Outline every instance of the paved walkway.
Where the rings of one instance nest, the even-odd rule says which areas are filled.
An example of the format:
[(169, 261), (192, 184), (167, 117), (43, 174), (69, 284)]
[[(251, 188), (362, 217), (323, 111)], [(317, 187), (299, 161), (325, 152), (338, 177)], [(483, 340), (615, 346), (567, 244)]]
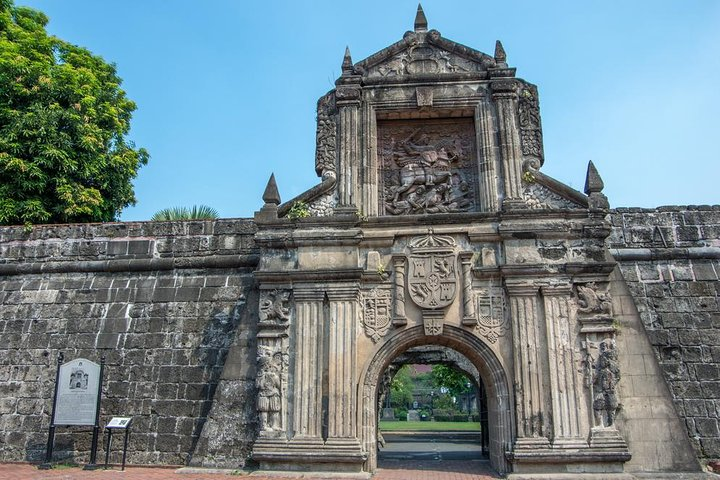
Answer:
[[(243, 473), (232, 475), (228, 472), (212, 474), (206, 473), (177, 473), (175, 469), (155, 468), (127, 467), (124, 472), (117, 468), (110, 470), (84, 471), (79, 468), (70, 468), (66, 467), (45, 471), (38, 470), (35, 466), (24, 464), (0, 464), (0, 480), (212, 480), (244, 478), (251, 480), (295, 480), (309, 477), (302, 474), (290, 477), (264, 476)], [(499, 478), (491, 473), (484, 463), (451, 460), (443, 462), (431, 461), (393, 462), (378, 470), (372, 480), (487, 480)], [(343, 477), (331, 476), (321, 477), (313, 476), (312, 479), (337, 479)]]

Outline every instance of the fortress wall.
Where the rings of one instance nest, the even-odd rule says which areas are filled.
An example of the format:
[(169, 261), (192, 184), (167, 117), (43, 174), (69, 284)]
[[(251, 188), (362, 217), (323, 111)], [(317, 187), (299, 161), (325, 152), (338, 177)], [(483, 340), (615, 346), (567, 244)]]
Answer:
[[(193, 452), (211, 406), (229, 349), (234, 345), (239, 362), (252, 357), (256, 311), (257, 300), (254, 295), (252, 274), (257, 260), (253, 239), (255, 224), (247, 220), (35, 226), (28, 232), (21, 227), (0, 227), (0, 461), (37, 461), (44, 457), (58, 353), (64, 352), (66, 361), (83, 356), (99, 363), (102, 355), (106, 356), (101, 426), (112, 416), (134, 416), (127, 462), (142, 464), (184, 464)], [(82, 462), (87, 460), (91, 436), (87, 427), (57, 428), (55, 457)], [(253, 410), (237, 420), (236, 428), (247, 432), (247, 444), (231, 445), (238, 454), (249, 451), (255, 430), (254, 401), (249, 401), (240, 407)], [(248, 398), (254, 398), (254, 369), (248, 367), (246, 376), (235, 382)], [(120, 440), (116, 443), (114, 460), (119, 462)]]
[(612, 211), (610, 217), (613, 229), (607, 245), (618, 262), (664, 377), (671, 392), (677, 412), (684, 421), (687, 433), (698, 457), (704, 461), (720, 458), (720, 281), (720, 207), (661, 207), (657, 209), (618, 208)]

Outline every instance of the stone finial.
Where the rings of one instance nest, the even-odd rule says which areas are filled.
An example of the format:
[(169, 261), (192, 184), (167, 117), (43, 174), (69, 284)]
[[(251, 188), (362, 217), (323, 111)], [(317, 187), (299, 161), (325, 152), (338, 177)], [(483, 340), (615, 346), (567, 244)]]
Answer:
[(609, 207), (609, 203), (607, 197), (602, 192), (604, 184), (597, 170), (592, 161), (589, 161), (586, 178), (584, 190), (588, 197), (588, 205), (591, 210), (607, 210)]
[(418, 7), (414, 23), (414, 28), (415, 32), (426, 32), (428, 29), (428, 24), (427, 19), (422, 8), (421, 4), (418, 4)]
[(275, 205), (279, 205), (281, 201), (280, 195), (278, 189), (273, 172), (270, 177), (262, 197), (263, 201), (267, 204)]
[(353, 75), (353, 64), (349, 48), (347, 45), (345, 51), (341, 68), (342, 70), (342, 75)]
[(500, 40), (496, 40), (495, 51), (494, 56), (496, 63), (501, 64), (506, 64), (507, 57), (503, 46)]
[(599, 193), (604, 189), (604, 184), (597, 170), (592, 161), (589, 161), (586, 178), (585, 184), (584, 191), (587, 195), (594, 193)]

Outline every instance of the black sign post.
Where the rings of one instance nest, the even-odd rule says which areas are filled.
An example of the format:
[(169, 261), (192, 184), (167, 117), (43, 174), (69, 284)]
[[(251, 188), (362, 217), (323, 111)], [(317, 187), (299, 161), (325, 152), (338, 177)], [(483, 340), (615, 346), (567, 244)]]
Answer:
[(59, 383), (60, 368), (64, 360), (64, 355), (61, 351), (58, 356), (57, 365), (55, 384), (53, 399), (47, 445), (45, 459), (44, 463), (38, 465), (38, 468), (42, 470), (47, 470), (52, 468), (51, 462), (54, 443), (55, 424), (54, 422), (58, 389)]
[(130, 433), (130, 428), (132, 421), (132, 417), (113, 417), (110, 422), (106, 425), (107, 439), (107, 443), (104, 468), (107, 469), (109, 465), (109, 459), (112, 442), (112, 434), (115, 429), (120, 429), (125, 431), (123, 447), (122, 462), (121, 470), (124, 471), (126, 462), (126, 458), (128, 442), (128, 438)]
[(99, 381), (97, 400), (95, 414), (95, 421), (94, 425), (91, 445), (90, 462), (84, 466), (83, 470), (94, 470), (99, 468), (96, 462), (98, 442), (99, 432), (100, 428), (99, 423), (100, 411), (101, 395), (105, 362), (107, 358), (103, 355), (101, 359), (100, 368), (100, 383)]

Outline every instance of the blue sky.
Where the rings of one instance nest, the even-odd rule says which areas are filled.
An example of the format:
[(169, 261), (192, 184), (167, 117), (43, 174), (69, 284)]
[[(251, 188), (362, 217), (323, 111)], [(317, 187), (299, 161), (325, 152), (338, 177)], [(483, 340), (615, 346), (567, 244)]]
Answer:
[[(247, 217), (262, 206), (261, 196), (270, 172), (274, 172), (284, 201), (318, 183), (314, 170), (315, 103), (337, 79), (346, 44), (356, 62), (402, 38), (404, 32), (412, 29), (417, 2), (402, 0), (339, 2), (322, 1), (158, 0), (16, 0), (16, 4), (35, 7), (50, 16), (49, 32), (115, 62), (129, 97), (137, 103), (130, 138), (151, 153), (150, 163), (142, 168), (134, 184), (138, 203), (122, 212), (122, 220), (147, 220), (160, 208), (206, 204), (216, 208), (222, 217)], [(582, 191), (587, 161), (592, 159), (603, 177), (612, 207), (718, 203), (720, 115), (720, 2), (713, 0), (673, 1), (480, 1), (433, 0), (422, 2), (430, 26), (445, 37), (492, 55), (496, 38), (503, 41), (510, 65), (517, 68), (517, 75), (539, 86), (545, 144), (544, 172)]]

